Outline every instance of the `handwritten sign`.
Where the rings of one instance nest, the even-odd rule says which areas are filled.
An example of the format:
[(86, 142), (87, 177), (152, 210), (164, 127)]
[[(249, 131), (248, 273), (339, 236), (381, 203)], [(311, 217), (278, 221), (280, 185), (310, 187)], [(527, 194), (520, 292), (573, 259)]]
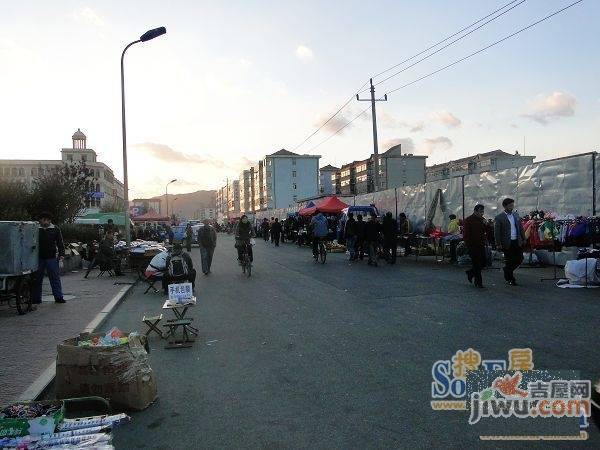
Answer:
[(192, 283), (180, 283), (178, 284), (172, 284), (168, 285), (168, 289), (169, 301), (175, 303), (180, 303), (193, 298)]

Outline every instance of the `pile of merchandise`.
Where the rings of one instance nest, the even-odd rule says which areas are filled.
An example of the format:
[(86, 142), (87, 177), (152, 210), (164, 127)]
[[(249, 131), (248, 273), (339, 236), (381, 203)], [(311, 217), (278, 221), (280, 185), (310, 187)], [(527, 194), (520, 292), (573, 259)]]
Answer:
[[(152, 255), (152, 256), (166, 250), (166, 248), (161, 244), (155, 241), (136, 240), (131, 242), (130, 247), (130, 253), (139, 254)], [(126, 248), (126, 241), (120, 241), (114, 245), (117, 252)]]
[(88, 339), (78, 341), (77, 344), (78, 347), (95, 347), (99, 346), (104, 347), (112, 347), (120, 345), (128, 344), (130, 338), (134, 336), (139, 336), (139, 333), (133, 332), (128, 335), (125, 334), (115, 327), (114, 327), (103, 336), (92, 336)]
[[(64, 419), (64, 404), (60, 402), (47, 403), (39, 402), (9, 405), (0, 412), (0, 449), (36, 450), (41, 449), (84, 449), (113, 450), (111, 432), (113, 427), (131, 419), (126, 414), (104, 415), (73, 419)], [(43, 427), (38, 426), (41, 422)]]

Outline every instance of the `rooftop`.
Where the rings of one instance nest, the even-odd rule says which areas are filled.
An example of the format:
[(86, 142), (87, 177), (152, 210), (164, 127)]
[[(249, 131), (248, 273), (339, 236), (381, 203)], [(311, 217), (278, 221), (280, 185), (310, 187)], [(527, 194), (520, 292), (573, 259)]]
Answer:
[(535, 158), (535, 156), (525, 156), (521, 155), (517, 152), (514, 154), (508, 153), (498, 149), (499, 150), (488, 151), (490, 152), (479, 153), (475, 155), (449, 161), (446, 163), (442, 163), (426, 167), (429, 168), (435, 168), (445, 166), (451, 164), (458, 164), (474, 160), (479, 160), (490, 157), (495, 156), (512, 157), (516, 157)]
[(340, 170), (340, 169), (329, 164), (330, 165), (325, 166), (321, 168), (320, 167), (320, 171), (335, 171)]

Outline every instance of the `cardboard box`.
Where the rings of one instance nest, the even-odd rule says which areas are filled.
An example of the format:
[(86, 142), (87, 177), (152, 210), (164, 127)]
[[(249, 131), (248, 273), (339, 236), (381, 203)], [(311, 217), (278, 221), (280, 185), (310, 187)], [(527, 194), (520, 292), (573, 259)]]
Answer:
[(157, 397), (157, 389), (155, 377), (148, 361), (148, 355), (145, 348), (145, 337), (137, 336), (129, 339), (129, 343), (112, 347), (80, 347), (76, 344), (81, 340), (87, 340), (94, 336), (103, 335), (85, 333), (76, 338), (69, 339), (58, 345), (56, 371), (56, 396), (61, 399), (94, 395), (102, 397), (110, 401), (111, 405), (116, 405), (129, 409), (142, 410), (149, 406)]

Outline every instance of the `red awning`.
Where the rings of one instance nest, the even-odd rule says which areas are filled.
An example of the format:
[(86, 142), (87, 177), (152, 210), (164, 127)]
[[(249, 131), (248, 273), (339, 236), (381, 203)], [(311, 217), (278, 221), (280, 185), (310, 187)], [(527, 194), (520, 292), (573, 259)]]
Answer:
[(314, 214), (318, 212), (330, 214), (334, 214), (341, 213), (344, 208), (348, 207), (348, 205), (340, 200), (336, 196), (332, 196), (324, 199), (320, 201), (314, 206), (308, 208), (304, 208), (299, 211), (299, 214), (305, 216)]

